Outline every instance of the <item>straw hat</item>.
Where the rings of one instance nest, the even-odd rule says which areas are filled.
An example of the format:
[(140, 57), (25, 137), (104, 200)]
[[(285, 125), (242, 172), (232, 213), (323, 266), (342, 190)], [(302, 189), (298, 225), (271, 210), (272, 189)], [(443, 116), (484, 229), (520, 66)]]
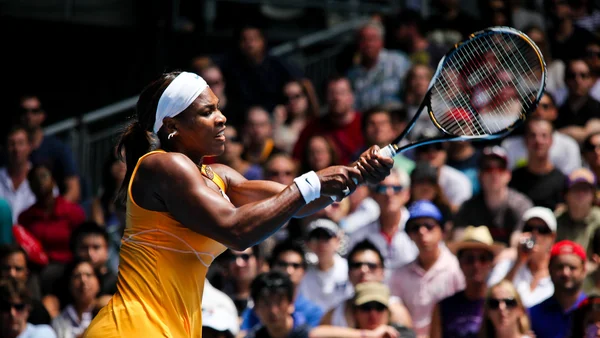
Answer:
[(454, 242), (447, 245), (451, 252), (455, 254), (464, 249), (483, 249), (491, 252), (496, 255), (505, 248), (505, 245), (494, 241), (489, 230), (486, 226), (467, 226), (460, 241)]

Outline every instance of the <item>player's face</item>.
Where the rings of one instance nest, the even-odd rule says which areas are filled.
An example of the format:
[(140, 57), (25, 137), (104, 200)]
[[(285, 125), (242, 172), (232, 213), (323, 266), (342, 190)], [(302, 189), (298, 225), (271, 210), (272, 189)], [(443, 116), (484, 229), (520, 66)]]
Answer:
[(176, 124), (177, 133), (172, 140), (179, 143), (180, 147), (184, 149), (188, 156), (195, 158), (214, 155), (219, 155), (224, 151), (225, 143), (225, 135), (224, 137), (225, 124), (227, 120), (218, 107), (218, 99), (211, 89), (207, 88), (198, 96), (190, 106), (175, 118), (179, 123)]

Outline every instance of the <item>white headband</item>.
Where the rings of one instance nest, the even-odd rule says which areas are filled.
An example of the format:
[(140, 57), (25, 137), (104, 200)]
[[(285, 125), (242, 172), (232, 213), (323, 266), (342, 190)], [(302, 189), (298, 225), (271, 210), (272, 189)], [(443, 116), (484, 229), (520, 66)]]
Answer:
[(163, 119), (166, 117), (174, 117), (191, 105), (191, 104), (208, 86), (206, 82), (203, 78), (196, 74), (188, 72), (182, 72), (170, 83), (161, 96), (159, 100), (156, 112), (156, 117), (154, 127), (154, 133), (158, 133), (163, 124)]

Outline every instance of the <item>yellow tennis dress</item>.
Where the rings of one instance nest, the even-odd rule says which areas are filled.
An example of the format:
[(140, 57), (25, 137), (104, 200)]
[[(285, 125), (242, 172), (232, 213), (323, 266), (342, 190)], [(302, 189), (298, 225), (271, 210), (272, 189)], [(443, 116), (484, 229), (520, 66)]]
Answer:
[[(84, 335), (85, 338), (139, 337), (143, 338), (166, 337), (182, 338), (187, 337), (201, 337), (202, 326), (201, 313), (201, 303), (205, 277), (208, 268), (215, 258), (227, 248), (218, 242), (190, 230), (177, 221), (168, 212), (154, 212), (138, 206), (132, 198), (131, 185), (140, 163), (147, 157), (165, 151), (157, 150), (146, 154), (138, 160), (128, 187), (126, 225), (120, 251), (120, 260), (117, 287), (118, 291), (94, 319)], [(204, 166), (202, 172), (221, 188), (222, 192), (226, 191), (225, 182), (215, 173), (207, 173)]]

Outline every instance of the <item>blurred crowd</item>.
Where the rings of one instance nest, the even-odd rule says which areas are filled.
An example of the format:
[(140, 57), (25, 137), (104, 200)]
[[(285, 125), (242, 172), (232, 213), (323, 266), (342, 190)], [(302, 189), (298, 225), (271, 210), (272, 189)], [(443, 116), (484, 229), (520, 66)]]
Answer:
[[(481, 17), (475, 18), (463, 11), (456, 0), (438, 0), (436, 15), (420, 17), (418, 2), (396, 14), (380, 13), (357, 31), (355, 41), (338, 56), (336, 70), (323, 85), (324, 93), (294, 63), (268, 54), (267, 38), (259, 25), (242, 23), (232, 38), (238, 49), (218, 56), (199, 55), (191, 60), (188, 68), (202, 76), (220, 100), (220, 108), (227, 120), (225, 153), (204, 163), (226, 163), (250, 180), (271, 180), (288, 185), (303, 172), (351, 162), (372, 145), (385, 146), (404, 130), (417, 112), (439, 60), (454, 43), (483, 27), (502, 25), (521, 29), (542, 49), (548, 72), (546, 91), (532, 116), (510, 135), (497, 141), (434, 143), (397, 155), (391, 175), (377, 186), (361, 186), (350, 196), (305, 219), (293, 219), (265, 241), (243, 251), (228, 250), (213, 263), (205, 282), (203, 305), (203, 337), (323, 337), (600, 337), (600, 206), (600, 9), (590, 0), (554, 0), (540, 1), (496, 0), (479, 1)], [(116, 291), (120, 241), (124, 227), (125, 208), (115, 203), (115, 196), (124, 179), (125, 165), (114, 152), (106, 154), (101, 188), (96, 195), (85, 191), (86, 173), (78, 171), (72, 151), (59, 139), (42, 131), (48, 113), (36, 93), (25, 93), (18, 99), (17, 119), (4, 138), (0, 182), (0, 337), (81, 337), (94, 315)], [(424, 113), (404, 142), (433, 137), (438, 131)]]

